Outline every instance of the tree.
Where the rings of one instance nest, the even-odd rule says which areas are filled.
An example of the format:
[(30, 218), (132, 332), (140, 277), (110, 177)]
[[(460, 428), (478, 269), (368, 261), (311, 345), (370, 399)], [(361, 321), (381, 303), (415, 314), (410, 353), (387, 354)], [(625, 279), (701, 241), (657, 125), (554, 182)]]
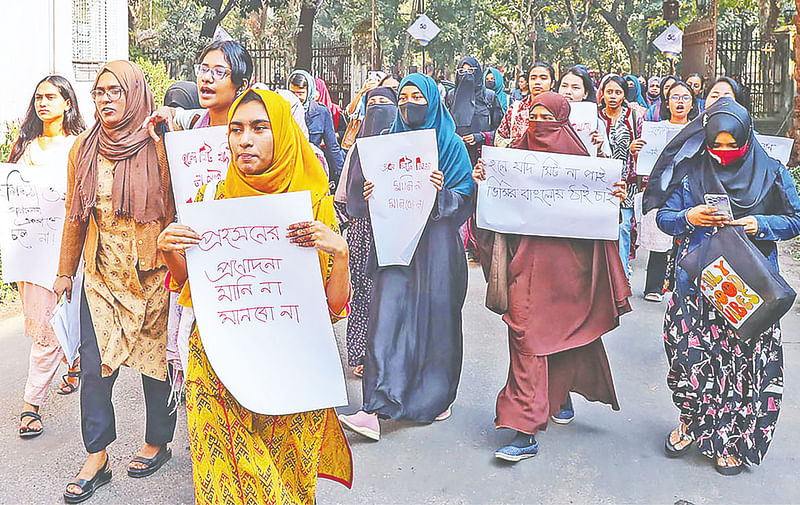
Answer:
[(299, 31), (297, 35), (297, 42), (296, 46), (297, 54), (295, 67), (298, 68), (310, 70), (312, 63), (312, 56), (313, 30), (314, 20), (320, 7), (322, 6), (323, 0), (303, 0), (300, 10), (299, 21)]
[(242, 14), (255, 11), (267, 4), (282, 3), (284, 2), (273, 2), (268, 0), (195, 0), (202, 6), (206, 8), (206, 15), (199, 36), (209, 38), (213, 37), (217, 27), (234, 8), (238, 8)]

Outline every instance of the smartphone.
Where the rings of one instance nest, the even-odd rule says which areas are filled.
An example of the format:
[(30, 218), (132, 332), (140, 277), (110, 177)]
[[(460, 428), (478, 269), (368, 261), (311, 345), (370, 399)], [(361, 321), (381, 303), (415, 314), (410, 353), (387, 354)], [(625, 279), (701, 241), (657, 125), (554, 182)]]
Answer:
[(729, 220), (733, 220), (733, 216), (729, 198), (727, 194), (705, 194), (704, 196), (705, 204), (716, 209), (717, 209), (716, 215), (726, 215)]

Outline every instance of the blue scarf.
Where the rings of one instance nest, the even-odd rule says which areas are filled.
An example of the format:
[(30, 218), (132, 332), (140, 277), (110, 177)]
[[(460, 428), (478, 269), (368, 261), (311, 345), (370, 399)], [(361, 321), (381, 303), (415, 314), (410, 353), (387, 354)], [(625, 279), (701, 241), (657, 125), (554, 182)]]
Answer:
[(306, 112), (309, 110), (312, 100), (316, 100), (316, 84), (314, 79), (309, 72), (299, 69), (292, 72), (287, 80), (287, 89), (289, 89), (289, 83), (294, 75), (299, 74), (306, 78), (307, 84), (307, 97), (303, 105), (304, 109)]
[(486, 70), (485, 77), (490, 71), (493, 75), (495, 80), (495, 85), (493, 89), (498, 99), (503, 112), (505, 114), (507, 110), (508, 106), (508, 97), (505, 91), (504, 86), (504, 80), (502, 75), (499, 70), (491, 67)]
[[(420, 129), (436, 129), (439, 160), (439, 169), (444, 175), (444, 188), (468, 196), (474, 191), (474, 183), (471, 176), (472, 170), (471, 163), (464, 143), (456, 133), (456, 124), (441, 98), (438, 87), (434, 80), (427, 76), (419, 73), (413, 73), (404, 78), (400, 84), (399, 88), (402, 92), (403, 87), (410, 84), (418, 87), (427, 100), (428, 106), (425, 123)], [(392, 133), (411, 131), (410, 127), (404, 123), (398, 112), (390, 131)]]
[[(648, 105), (644, 98), (642, 94), (641, 85), (636, 76), (629, 74), (624, 77), (626, 84), (631, 81), (634, 85), (634, 87), (636, 96), (635, 96), (628, 100), (630, 102), (635, 102), (645, 107), (648, 107)], [(628, 94), (626, 89), (626, 99)]]

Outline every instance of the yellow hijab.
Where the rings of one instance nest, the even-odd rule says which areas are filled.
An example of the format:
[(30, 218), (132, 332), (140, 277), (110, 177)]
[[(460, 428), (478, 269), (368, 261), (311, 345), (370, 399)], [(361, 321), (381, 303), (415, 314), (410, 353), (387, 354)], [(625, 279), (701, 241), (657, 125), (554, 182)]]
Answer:
[(268, 170), (259, 175), (248, 175), (241, 172), (236, 165), (235, 160), (231, 161), (224, 185), (226, 198), (245, 197), (296, 191), (311, 190), (312, 202), (316, 215), (321, 202), (328, 196), (329, 187), (327, 177), (317, 157), (291, 114), (290, 104), (279, 95), (273, 91), (251, 89), (242, 94), (230, 107), (228, 120), (229, 124), (239, 105), (245, 96), (251, 93), (257, 94), (267, 110), (274, 139), (273, 163)]
[[(229, 123), (243, 98), (250, 93), (255, 93), (264, 105), (268, 115), (273, 136), (273, 164), (263, 173), (256, 175), (243, 174), (232, 158), (224, 183), (224, 198), (232, 198), (265, 195), (296, 191), (310, 190), (311, 194), (314, 218), (338, 232), (338, 226), (333, 205), (333, 196), (329, 195), (328, 179), (320, 162), (291, 114), (290, 103), (273, 91), (251, 89), (244, 92), (230, 107), (228, 118)], [(318, 250), (324, 282), (329, 277), (329, 255)], [(180, 305), (191, 306), (190, 288), (187, 280), (182, 290), (179, 300)]]

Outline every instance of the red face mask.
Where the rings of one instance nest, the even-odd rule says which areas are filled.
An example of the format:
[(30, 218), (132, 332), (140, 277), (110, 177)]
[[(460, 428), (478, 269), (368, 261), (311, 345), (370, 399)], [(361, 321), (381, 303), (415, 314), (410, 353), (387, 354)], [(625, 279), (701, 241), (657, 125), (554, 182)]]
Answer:
[(718, 161), (721, 165), (725, 166), (743, 157), (747, 152), (747, 143), (743, 146), (734, 150), (729, 150), (715, 149), (708, 147), (707, 149), (713, 158)]

